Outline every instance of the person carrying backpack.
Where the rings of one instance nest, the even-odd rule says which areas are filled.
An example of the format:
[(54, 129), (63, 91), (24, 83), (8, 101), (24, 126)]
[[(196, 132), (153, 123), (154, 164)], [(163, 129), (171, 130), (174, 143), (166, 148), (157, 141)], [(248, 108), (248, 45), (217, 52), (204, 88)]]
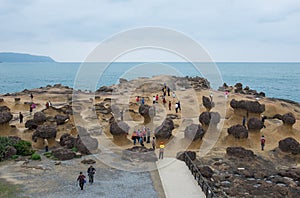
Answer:
[(78, 183), (79, 181), (79, 185), (81, 189), (82, 191), (84, 186), (85, 181), (85, 177), (86, 179), (85, 175), (81, 174), (83, 173), (81, 171), (80, 174), (77, 179)]
[(261, 141), (261, 146), (262, 152), (264, 150), (265, 142), (264, 134), (263, 136), (262, 134)]
[(94, 181), (94, 174), (96, 173), (96, 169), (91, 165), (87, 170), (87, 171), (89, 178), (89, 182), (91, 185)]

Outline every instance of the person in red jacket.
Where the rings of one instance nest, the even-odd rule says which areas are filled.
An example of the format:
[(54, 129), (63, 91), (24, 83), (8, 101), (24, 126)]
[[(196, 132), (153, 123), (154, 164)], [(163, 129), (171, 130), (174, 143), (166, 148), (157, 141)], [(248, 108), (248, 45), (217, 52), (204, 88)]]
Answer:
[(261, 140), (261, 149), (263, 152), (265, 144), (265, 140), (264, 135), (262, 135)]
[(78, 183), (79, 181), (79, 185), (81, 189), (82, 191), (84, 186), (85, 181), (85, 177), (86, 179), (85, 175), (81, 174), (83, 173), (81, 171), (80, 174), (77, 179)]

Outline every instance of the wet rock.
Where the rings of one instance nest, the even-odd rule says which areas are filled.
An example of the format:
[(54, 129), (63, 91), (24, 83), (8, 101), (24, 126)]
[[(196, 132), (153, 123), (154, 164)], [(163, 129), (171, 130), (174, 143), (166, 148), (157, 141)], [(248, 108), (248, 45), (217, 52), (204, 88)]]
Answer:
[(204, 129), (198, 124), (192, 124), (188, 126), (187, 126), (184, 132), (184, 137), (193, 141), (197, 140), (198, 139), (202, 139), (205, 133)]
[(95, 160), (91, 159), (85, 159), (80, 162), (83, 164), (94, 164), (97, 162)]
[(300, 145), (298, 141), (291, 137), (289, 137), (279, 141), (279, 148), (281, 151), (291, 153), (295, 155), (298, 154), (300, 154)]
[(196, 152), (192, 151), (181, 151), (177, 153), (176, 156), (177, 159), (183, 161), (185, 160), (185, 155), (188, 155), (193, 162), (196, 158)]
[(72, 151), (68, 149), (62, 148), (58, 148), (60, 149), (54, 150), (52, 151), (52, 155), (56, 158), (60, 160), (69, 160), (74, 158), (75, 157), (75, 153)]
[(47, 119), (46, 115), (42, 112), (36, 112), (34, 115), (33, 121), (34, 120), (38, 125), (39, 123), (39, 125), (44, 123)]
[(248, 130), (243, 126), (239, 124), (237, 125), (235, 125), (229, 128), (228, 128), (227, 132), (229, 132), (227, 133), (234, 136), (234, 137), (239, 139), (240, 138), (248, 138)]
[(205, 108), (209, 111), (211, 109), (215, 106), (214, 102), (211, 101), (209, 97), (203, 96), (202, 99), (203, 104)]
[(117, 122), (115, 121), (111, 123), (110, 128), (110, 133), (113, 135), (125, 135), (125, 134), (127, 135), (129, 131), (130, 128), (126, 122), (121, 121)]
[(57, 131), (55, 127), (53, 126), (48, 125), (44, 125), (42, 126), (38, 126), (35, 132), (33, 133), (32, 138), (33, 140), (37, 138), (48, 139), (55, 138), (57, 133)]
[(8, 124), (9, 122), (13, 117), (13, 116), (10, 111), (10, 109), (6, 106), (0, 106), (0, 124)]
[(134, 146), (134, 147), (126, 149), (127, 150), (122, 151), (122, 159), (130, 161), (134, 161), (137, 160), (147, 162), (153, 162), (157, 161), (157, 157), (153, 149), (151, 148), (148, 149), (148, 148), (141, 146)]
[(36, 123), (32, 118), (31, 120), (27, 120), (25, 124), (25, 127), (31, 130), (34, 129), (36, 129), (38, 127), (38, 123)]
[(166, 118), (160, 126), (156, 128), (154, 134), (156, 138), (167, 139), (171, 137), (172, 135), (172, 131), (174, 128), (174, 124), (172, 119), (168, 118)]
[(57, 125), (61, 125), (65, 123), (69, 120), (69, 116), (67, 115), (63, 115), (59, 114), (54, 117), (54, 118), (57, 124)]
[(250, 118), (247, 122), (247, 126), (249, 131), (258, 131), (262, 129), (264, 125), (263, 124), (263, 123), (260, 119), (256, 118)]
[(254, 156), (255, 156), (253, 151), (245, 149), (246, 148), (240, 147), (227, 147), (226, 152), (227, 155), (230, 156), (241, 158), (254, 158)]
[(214, 173), (212, 169), (208, 166), (198, 166), (199, 171), (200, 171), (202, 176), (208, 179), (212, 177)]
[(265, 105), (260, 103), (256, 101), (248, 101), (244, 100), (238, 101), (234, 99), (232, 99), (230, 103), (230, 106), (234, 109), (243, 109), (249, 112), (253, 113), (257, 113), (259, 114), (265, 111)]
[(77, 139), (69, 134), (66, 133), (64, 134), (60, 137), (60, 144), (61, 146), (65, 146), (69, 149), (73, 148), (75, 144), (76, 140)]
[(216, 126), (220, 121), (221, 117), (219, 113), (217, 112), (205, 112), (201, 113), (199, 117), (199, 121), (202, 125), (206, 125), (207, 126), (211, 124), (214, 126)]

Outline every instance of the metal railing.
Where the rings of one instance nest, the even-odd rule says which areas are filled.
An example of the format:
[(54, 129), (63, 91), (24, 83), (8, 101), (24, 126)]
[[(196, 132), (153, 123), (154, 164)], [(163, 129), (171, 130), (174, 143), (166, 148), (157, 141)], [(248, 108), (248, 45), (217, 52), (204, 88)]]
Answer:
[(184, 158), (184, 160), (189, 169), (196, 180), (198, 184), (202, 189), (207, 198), (215, 198), (217, 197), (214, 193), (210, 186), (209, 185), (204, 179), (204, 178), (198, 168), (192, 161), (190, 157), (189, 157), (187, 153), (185, 153)]

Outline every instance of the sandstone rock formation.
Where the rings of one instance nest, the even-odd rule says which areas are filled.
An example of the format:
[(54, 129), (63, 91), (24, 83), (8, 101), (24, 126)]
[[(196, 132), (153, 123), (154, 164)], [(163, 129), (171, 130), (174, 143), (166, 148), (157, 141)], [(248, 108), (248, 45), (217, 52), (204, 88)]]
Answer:
[(236, 138), (240, 139), (241, 138), (248, 138), (248, 130), (243, 126), (239, 124), (237, 125), (235, 125), (227, 129), (229, 130), (227, 130), (228, 134), (229, 134), (235, 137)]
[(168, 118), (166, 118), (160, 126), (156, 128), (154, 134), (156, 138), (167, 139), (171, 137), (172, 135), (172, 131), (174, 128), (174, 124), (172, 119)]
[(176, 156), (177, 159), (183, 161), (185, 160), (185, 155), (189, 156), (189, 157), (193, 162), (196, 158), (196, 152), (192, 151), (181, 151), (177, 153)]
[(147, 162), (154, 162), (158, 160), (156, 155), (153, 149), (151, 148), (148, 149), (148, 148), (141, 146), (134, 146), (134, 147), (126, 149), (122, 151), (122, 159), (126, 160), (131, 161), (137, 160)]
[(259, 132), (263, 127), (264, 126), (262, 121), (260, 119), (256, 118), (251, 118), (247, 121), (247, 125), (249, 132)]
[(36, 112), (34, 115), (33, 121), (37, 123), (39, 125), (43, 124), (47, 119), (45, 114), (42, 112)]
[(25, 127), (29, 129), (30, 130), (35, 129), (39, 126), (38, 125), (32, 118), (31, 120), (27, 120), (25, 124)]
[(127, 135), (128, 133), (130, 128), (126, 122), (121, 121), (117, 122), (115, 121), (111, 123), (110, 128), (110, 133), (115, 136), (123, 135)]
[(253, 151), (245, 149), (246, 148), (240, 147), (227, 147), (226, 152), (227, 155), (230, 156), (241, 158), (254, 158), (254, 156), (255, 156)]
[(184, 137), (193, 141), (197, 140), (198, 139), (202, 139), (205, 133), (204, 129), (200, 126), (202, 125), (196, 124), (192, 124), (188, 126), (187, 126), (184, 132)]
[(52, 153), (53, 156), (60, 160), (68, 160), (72, 159), (76, 156), (74, 152), (68, 149), (62, 148), (58, 148), (60, 149), (53, 150)]
[(291, 153), (295, 155), (298, 154), (300, 154), (300, 145), (298, 141), (291, 137), (289, 137), (279, 141), (279, 146), (278, 146), (281, 151)]
[(0, 106), (0, 124), (8, 124), (9, 122), (13, 117), (13, 116), (10, 111), (10, 109), (6, 106)]
[(154, 116), (155, 112), (154, 108), (149, 106), (150, 105), (140, 105), (139, 109), (139, 113), (144, 117), (144, 124), (147, 124), (151, 122), (151, 120)]
[(260, 114), (265, 111), (265, 105), (260, 103), (256, 101), (248, 101), (244, 100), (238, 101), (234, 99), (232, 99), (230, 103), (230, 106), (234, 109), (241, 109), (246, 111), (250, 113), (255, 113)]
[(66, 115), (57, 114), (54, 118), (57, 124), (57, 125), (61, 125), (65, 123), (69, 118), (69, 117), (70, 116)]
[(217, 112), (204, 112), (200, 114), (199, 118), (199, 122), (203, 125), (207, 126), (211, 124), (212, 126), (216, 126), (220, 121), (221, 117), (219, 113)]
[(202, 100), (204, 107), (208, 110), (206, 111), (210, 111), (215, 105), (213, 101), (210, 101), (212, 100), (208, 97), (204, 96), (203, 95)]
[(57, 133), (56, 127), (48, 125), (40, 125), (40, 127), (39, 125), (34, 133), (33, 132), (32, 139), (35, 140), (36, 140), (36, 138), (48, 139), (55, 138)]

